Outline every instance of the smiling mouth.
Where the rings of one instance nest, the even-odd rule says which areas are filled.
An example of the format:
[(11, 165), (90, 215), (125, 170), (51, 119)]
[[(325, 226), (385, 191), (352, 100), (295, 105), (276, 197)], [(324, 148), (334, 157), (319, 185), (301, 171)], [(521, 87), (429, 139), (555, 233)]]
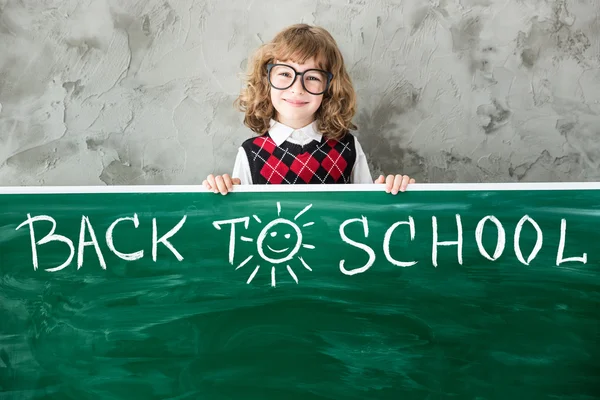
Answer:
[(298, 106), (308, 104), (308, 102), (299, 101), (284, 99), (282, 99), (286, 102), (292, 105)]
[(290, 249), (288, 248), (287, 248), (280, 250), (276, 250), (272, 248), (268, 245), (267, 244), (268, 249), (273, 252), (276, 253), (282, 253), (288, 250)]

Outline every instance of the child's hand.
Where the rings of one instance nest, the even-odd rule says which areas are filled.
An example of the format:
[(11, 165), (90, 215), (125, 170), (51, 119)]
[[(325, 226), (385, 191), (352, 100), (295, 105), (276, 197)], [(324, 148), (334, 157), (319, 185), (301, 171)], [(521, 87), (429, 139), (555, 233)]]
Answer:
[(237, 185), (241, 184), (240, 178), (231, 178), (228, 174), (213, 176), (215, 175), (211, 174), (203, 181), (203, 185), (209, 190), (211, 190), (215, 193), (220, 193), (224, 195), (233, 190), (233, 185)]
[(415, 179), (411, 178), (407, 175), (389, 175), (386, 177), (380, 174), (379, 178), (374, 182), (380, 184), (386, 183), (385, 189), (387, 193), (397, 194), (399, 191), (404, 192), (408, 184), (415, 183)]

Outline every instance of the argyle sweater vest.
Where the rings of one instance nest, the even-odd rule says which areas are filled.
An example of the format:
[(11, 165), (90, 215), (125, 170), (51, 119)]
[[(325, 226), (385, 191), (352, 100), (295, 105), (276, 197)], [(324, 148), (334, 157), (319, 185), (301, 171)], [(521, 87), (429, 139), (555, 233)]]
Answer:
[(356, 158), (355, 143), (353, 135), (349, 133), (339, 140), (322, 138), (321, 142), (314, 140), (303, 146), (285, 141), (278, 147), (268, 133), (262, 136), (249, 139), (241, 144), (247, 156), (254, 184), (316, 184), (351, 183), (351, 174)]

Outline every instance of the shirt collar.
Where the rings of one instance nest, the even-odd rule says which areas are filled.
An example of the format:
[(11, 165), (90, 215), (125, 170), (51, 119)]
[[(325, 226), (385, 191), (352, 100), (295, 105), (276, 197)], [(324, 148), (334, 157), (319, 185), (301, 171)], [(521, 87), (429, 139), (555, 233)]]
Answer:
[(280, 146), (283, 142), (287, 140), (294, 131), (298, 131), (302, 133), (313, 140), (320, 141), (322, 140), (322, 134), (318, 132), (315, 120), (310, 124), (302, 128), (296, 129), (290, 127), (286, 125), (271, 119), (269, 133), (271, 137), (274, 141), (277, 146)]

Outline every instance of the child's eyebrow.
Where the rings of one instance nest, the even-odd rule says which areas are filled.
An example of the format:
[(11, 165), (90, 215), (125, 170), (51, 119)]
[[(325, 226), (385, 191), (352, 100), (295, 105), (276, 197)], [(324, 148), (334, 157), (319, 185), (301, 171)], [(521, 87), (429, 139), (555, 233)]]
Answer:
[[(295, 69), (300, 71), (298, 72), (302, 72), (299, 70), (318, 69), (325, 69), (324, 65), (320, 63), (315, 63), (313, 67), (312, 65), (310, 68), (306, 67), (306, 64), (298, 63), (297, 61), (291, 60), (286, 61), (276, 60), (276, 63), (285, 64), (287, 64), (293, 67)], [(294, 65), (291, 64), (296, 64)]]

